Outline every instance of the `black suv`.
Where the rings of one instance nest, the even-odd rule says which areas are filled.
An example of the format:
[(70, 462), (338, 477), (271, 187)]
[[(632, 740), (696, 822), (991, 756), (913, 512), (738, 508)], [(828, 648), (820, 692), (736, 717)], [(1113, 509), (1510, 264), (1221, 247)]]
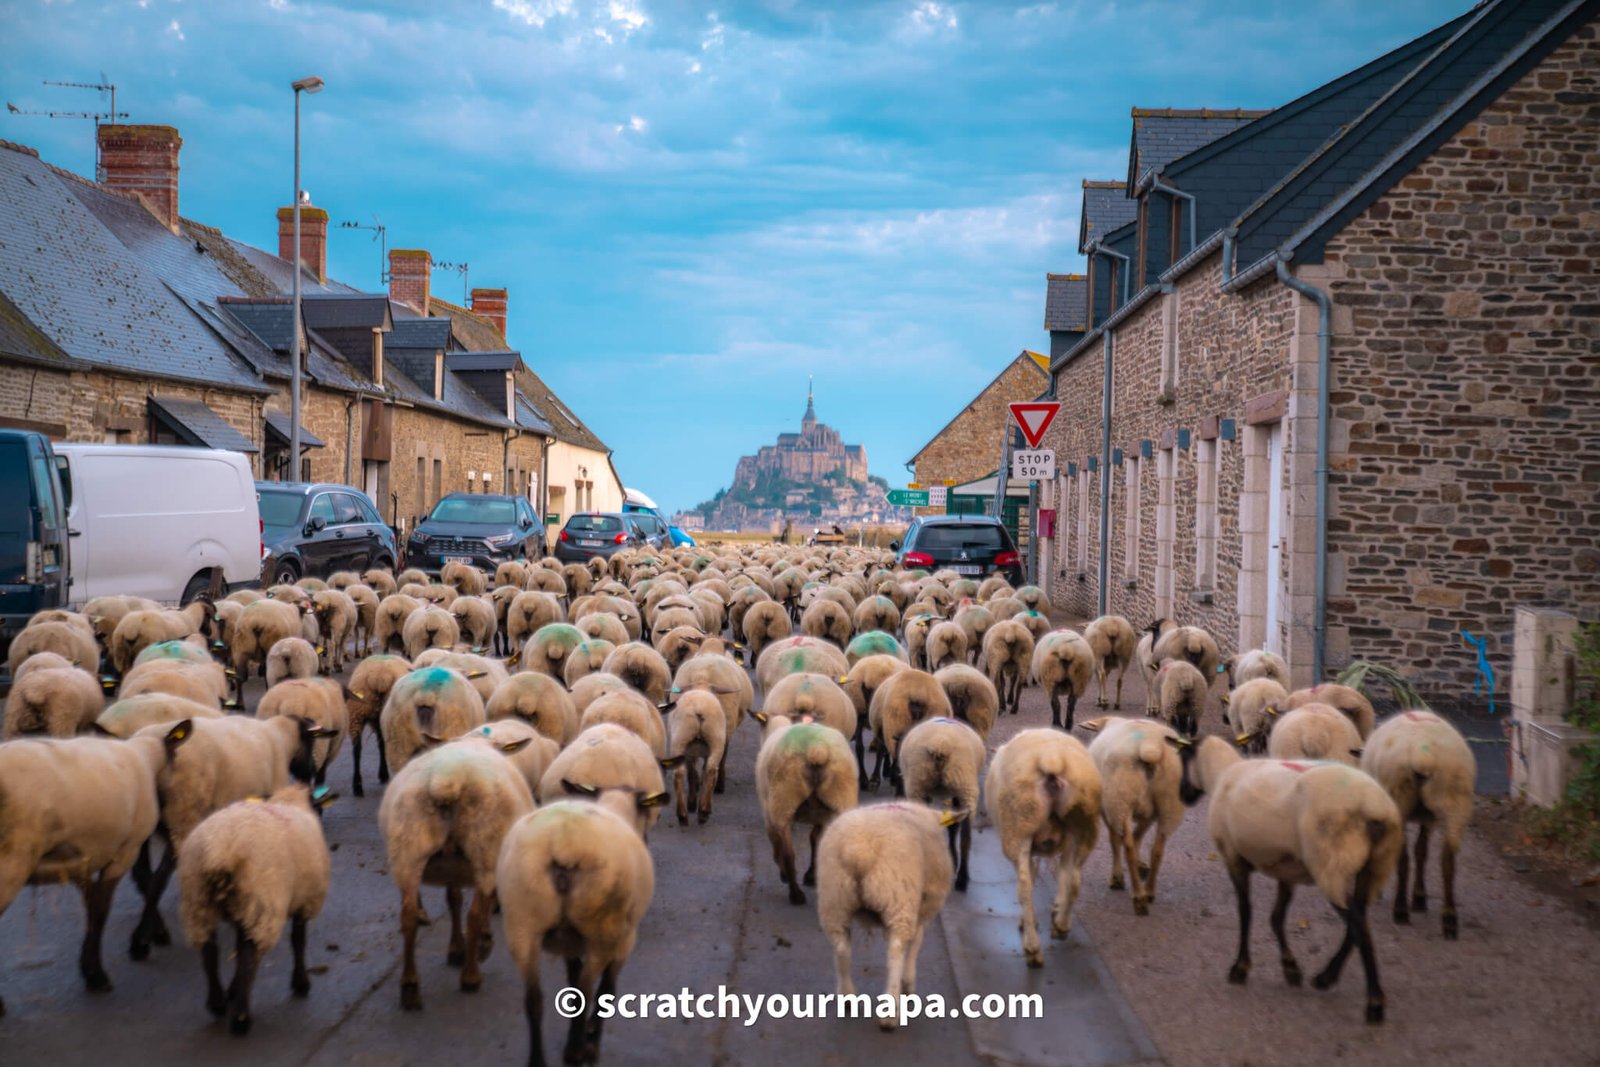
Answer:
[(516, 559), (538, 559), (544, 555), (543, 533), (527, 500), (519, 496), (461, 493), (444, 496), (411, 535), (407, 542), (406, 565), (436, 572), (450, 562), (469, 563), (492, 573), (501, 562)]
[(339, 570), (361, 571), (371, 567), (392, 568), (398, 556), (395, 535), (365, 493), (350, 486), (325, 483), (256, 482), (265, 554), (262, 579), (271, 583), (292, 583), (305, 576), (322, 577)]
[(645, 548), (658, 547), (643, 531), (637, 521), (638, 516), (633, 514), (589, 512), (572, 515), (560, 532), (556, 546), (555, 557), (562, 562), (584, 562), (593, 557), (608, 557), (625, 548)]
[(1008, 529), (996, 518), (980, 515), (919, 516), (910, 525), (902, 542), (891, 544), (897, 553), (896, 561), (907, 568), (919, 568), (931, 571), (949, 568), (960, 574), (977, 578), (998, 573), (1015, 586), (1024, 582), (1022, 559)]

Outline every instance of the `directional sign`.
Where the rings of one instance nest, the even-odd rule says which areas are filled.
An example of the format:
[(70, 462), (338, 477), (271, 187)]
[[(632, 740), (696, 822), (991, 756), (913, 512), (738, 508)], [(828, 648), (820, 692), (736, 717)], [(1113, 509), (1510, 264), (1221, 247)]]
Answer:
[(1012, 454), (1011, 478), (1032, 481), (1049, 480), (1055, 478), (1055, 450), (1045, 449), (1033, 450), (1018, 450)]
[(925, 507), (930, 506), (930, 490), (923, 490), (890, 489), (887, 493), (887, 500), (890, 505), (897, 506)]
[(1021, 430), (1029, 448), (1037, 449), (1061, 407), (1060, 402), (1034, 402), (1030, 403), (1011, 403), (1008, 408)]
[(946, 486), (932, 486), (926, 490), (929, 497), (929, 506), (936, 507), (943, 507), (947, 505), (948, 493)]

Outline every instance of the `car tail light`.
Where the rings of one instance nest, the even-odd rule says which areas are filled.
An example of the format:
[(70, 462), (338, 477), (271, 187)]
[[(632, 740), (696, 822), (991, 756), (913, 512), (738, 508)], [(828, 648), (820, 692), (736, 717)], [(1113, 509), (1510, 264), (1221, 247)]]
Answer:
[(259, 543), (261, 557), (264, 561), (267, 556), (267, 552), (264, 541), (264, 518), (258, 518), (260, 540)]
[(1007, 551), (999, 554), (995, 557), (994, 564), (997, 567), (1015, 566), (1020, 565), (1021, 561), (1020, 554), (1015, 551)]
[(904, 554), (902, 561), (907, 567), (933, 567), (935, 562), (932, 556), (922, 552), (909, 551)]
[(565, 542), (569, 540), (568, 532), (564, 529), (560, 531), (559, 537), (560, 541)]
[(621, 545), (626, 543), (626, 533), (617, 533), (613, 539), (615, 544)]

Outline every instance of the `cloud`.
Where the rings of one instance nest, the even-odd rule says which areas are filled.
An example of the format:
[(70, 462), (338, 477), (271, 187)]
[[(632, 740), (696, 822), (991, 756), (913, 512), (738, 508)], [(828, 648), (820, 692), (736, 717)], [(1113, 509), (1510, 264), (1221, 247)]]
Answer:
[(721, 46), (725, 39), (725, 29), (716, 12), (710, 12), (706, 17), (710, 26), (703, 34), (700, 41), (700, 47), (702, 51), (707, 51)]
[(922, 33), (931, 33), (941, 30), (956, 30), (960, 23), (952, 6), (931, 0), (921, 0), (911, 11), (907, 17), (913, 30)]
[(493, 0), (494, 8), (504, 11), (513, 18), (520, 19), (530, 26), (542, 27), (553, 17), (570, 15), (573, 5), (573, 0)]
[(641, 133), (645, 131), (648, 125), (647, 120), (639, 116), (635, 115), (630, 118), (628, 125), (632, 131)]
[(698, 60), (693, 60), (689, 62), (688, 73), (693, 74), (698, 74), (702, 72), (703, 68), (701, 62)]
[(186, 41), (186, 37), (177, 19), (171, 20), (167, 28), (167, 32), (176, 37), (179, 42)]
[(634, 0), (609, 0), (608, 13), (611, 21), (624, 27), (625, 31), (630, 33), (643, 28), (650, 20)]

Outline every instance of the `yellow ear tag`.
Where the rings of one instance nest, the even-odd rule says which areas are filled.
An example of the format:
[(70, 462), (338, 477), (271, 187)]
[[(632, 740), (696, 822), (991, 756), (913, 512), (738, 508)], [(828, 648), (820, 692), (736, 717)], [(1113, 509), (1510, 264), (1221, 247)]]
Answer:
[(949, 827), (955, 825), (959, 821), (958, 813), (952, 812), (941, 812), (939, 821), (942, 827)]

